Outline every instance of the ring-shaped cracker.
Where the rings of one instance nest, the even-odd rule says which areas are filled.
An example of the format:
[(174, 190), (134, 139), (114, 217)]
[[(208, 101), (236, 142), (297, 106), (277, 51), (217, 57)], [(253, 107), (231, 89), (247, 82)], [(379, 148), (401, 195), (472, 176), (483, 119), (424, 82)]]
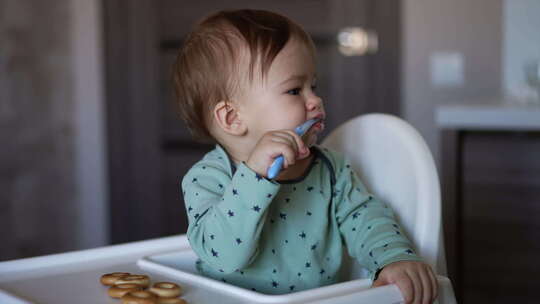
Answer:
[(187, 304), (187, 301), (181, 298), (163, 298), (159, 297), (157, 303), (160, 304)]
[(158, 297), (154, 294), (148, 291), (135, 291), (127, 293), (121, 298), (122, 300), (122, 304), (157, 304), (157, 301)]
[(108, 292), (109, 296), (113, 297), (114, 298), (120, 298), (124, 295), (129, 292), (134, 291), (142, 290), (143, 287), (139, 285), (135, 284), (119, 284), (109, 288)]
[(130, 273), (122, 272), (113, 272), (115, 273), (110, 273), (102, 275), (100, 279), (100, 282), (104, 285), (108, 286), (112, 286), (116, 284), (115, 283), (119, 278), (130, 275)]
[(146, 275), (130, 275), (122, 277), (116, 281), (115, 285), (118, 284), (137, 284), (144, 287), (148, 287), (150, 283), (150, 278)]
[(153, 284), (153, 286), (148, 291), (152, 292), (158, 296), (164, 298), (173, 298), (177, 297), (181, 294), (181, 290), (180, 286), (174, 283), (168, 282), (160, 282)]

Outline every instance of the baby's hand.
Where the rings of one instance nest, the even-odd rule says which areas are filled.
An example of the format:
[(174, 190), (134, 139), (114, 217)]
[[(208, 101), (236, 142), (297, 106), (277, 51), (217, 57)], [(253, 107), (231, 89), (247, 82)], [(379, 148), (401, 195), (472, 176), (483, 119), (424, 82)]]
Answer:
[(400, 289), (406, 303), (432, 303), (438, 296), (438, 286), (436, 278), (430, 266), (426, 263), (413, 261), (399, 261), (390, 264), (384, 267), (376, 281), (373, 283), (372, 287), (376, 287), (391, 284), (396, 284)]
[(298, 135), (292, 130), (277, 130), (275, 131), (269, 131), (262, 136), (252, 151), (250, 156), (246, 162), (246, 165), (261, 176), (267, 177), (267, 170), (274, 160), (276, 158), (280, 155), (284, 155), (283, 169), (285, 169), (289, 166), (295, 164), (296, 160), (305, 158), (310, 154), (309, 150), (299, 135)]

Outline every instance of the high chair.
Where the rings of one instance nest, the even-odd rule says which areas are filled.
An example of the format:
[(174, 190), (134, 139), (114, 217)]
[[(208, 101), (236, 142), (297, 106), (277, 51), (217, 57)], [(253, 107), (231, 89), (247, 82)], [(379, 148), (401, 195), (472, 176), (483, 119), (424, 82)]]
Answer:
[[(447, 275), (441, 215), (441, 198), (438, 174), (430, 150), (421, 136), (411, 125), (396, 116), (375, 113), (358, 116), (344, 123), (330, 133), (323, 141), (321, 145), (341, 152), (349, 159), (353, 168), (367, 187), (367, 189), (392, 208), (399, 223), (414, 244), (420, 256), (430, 265), (439, 277), (440, 289), (439, 303), (456, 303), (452, 287)], [(352, 279), (367, 277), (367, 271), (361, 268), (357, 262), (349, 258)]]
[[(371, 280), (366, 277), (367, 272), (354, 260), (346, 257), (343, 269), (349, 270), (347, 281), (317, 288), (279, 295), (269, 295), (253, 291), (199, 275), (195, 267), (196, 257), (185, 235), (175, 236), (111, 246), (12, 261), (0, 262), (0, 303), (107, 303), (111, 301), (98, 279), (104, 273), (116, 272), (147, 273), (155, 280), (178, 282), (185, 290), (185, 296), (189, 303), (217, 303), (224, 304), (235, 303), (283, 303), (338, 304), (361, 303), (394, 304), (403, 302), (403, 298), (396, 284), (371, 288)], [(421, 136), (408, 124), (399, 118), (384, 114), (370, 114), (360, 116), (345, 123), (332, 132), (323, 142), (322, 146), (330, 147), (345, 154), (370, 191), (392, 207), (407, 236), (412, 240), (419, 254), (436, 270), (439, 287), (438, 302), (444, 304), (456, 303), (450, 280), (446, 276), (446, 265), (441, 224), (441, 207), (439, 181), (431, 154)]]

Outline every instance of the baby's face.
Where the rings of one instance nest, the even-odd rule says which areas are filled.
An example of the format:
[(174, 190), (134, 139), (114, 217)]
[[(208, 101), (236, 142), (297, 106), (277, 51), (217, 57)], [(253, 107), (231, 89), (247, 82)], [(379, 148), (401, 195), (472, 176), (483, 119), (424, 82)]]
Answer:
[[(275, 58), (263, 83), (260, 78), (260, 69), (256, 68), (254, 72), (254, 78), (251, 84), (246, 86), (240, 97), (243, 110), (243, 117), (248, 126), (248, 136), (252, 137), (256, 143), (264, 133), (272, 130), (293, 129), (307, 120), (316, 117), (326, 118), (322, 100), (314, 91), (316, 83), (315, 64), (311, 54), (306, 46), (293, 38), (289, 40), (287, 44)], [(324, 128), (324, 124), (311, 128), (305, 140), (306, 144), (310, 146), (316, 142), (318, 133)]]

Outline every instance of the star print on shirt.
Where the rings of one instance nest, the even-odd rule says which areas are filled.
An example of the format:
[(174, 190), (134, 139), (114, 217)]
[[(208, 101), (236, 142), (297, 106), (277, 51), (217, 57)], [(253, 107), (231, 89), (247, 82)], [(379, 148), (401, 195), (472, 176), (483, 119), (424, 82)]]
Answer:
[(275, 288), (277, 288), (279, 285), (280, 284), (275, 281), (272, 281), (272, 286)]
[(301, 234), (298, 235), (302, 238), (305, 238), (306, 236), (305, 232), (303, 230)]
[(189, 205), (188, 212), (190, 212), (194, 209), (190, 206)]
[(280, 213), (280, 215), (279, 215), (281, 219), (286, 220), (286, 214), (284, 213)]
[(232, 189), (233, 196), (234, 195), (238, 195), (238, 193), (237, 189)]
[(218, 257), (218, 253), (219, 252), (215, 251), (212, 247), (211, 252), (214, 257)]
[(259, 212), (261, 208), (257, 205), (255, 205), (252, 209), (257, 212)]
[(311, 263), (310, 262), (306, 262), (305, 266), (306, 268), (310, 268), (311, 267)]
[(238, 244), (242, 243), (241, 239), (240, 238), (236, 238), (236, 243)]
[(233, 213), (230, 209), (228, 212), (229, 217), (233, 217), (234, 215), (234, 211)]
[(256, 172), (255, 176), (258, 181), (262, 180), (263, 177), (257, 173)]
[(307, 189), (308, 192), (312, 191), (313, 189), (312, 185), (311, 187), (310, 185)]
[(192, 180), (192, 184), (193, 183), (197, 182), (197, 178), (193, 178)]

